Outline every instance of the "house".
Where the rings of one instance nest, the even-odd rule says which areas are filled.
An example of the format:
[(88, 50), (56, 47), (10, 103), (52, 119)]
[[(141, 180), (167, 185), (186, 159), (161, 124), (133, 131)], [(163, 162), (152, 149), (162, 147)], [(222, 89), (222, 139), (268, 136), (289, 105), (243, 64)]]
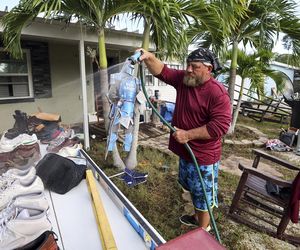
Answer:
[[(32, 114), (40, 110), (44, 112), (61, 114), (63, 124), (70, 124), (86, 122), (88, 113), (90, 114), (95, 113), (97, 97), (99, 94), (99, 76), (97, 73), (97, 67), (90, 57), (86, 52), (87, 47), (96, 48), (98, 43), (98, 38), (95, 32), (77, 23), (66, 24), (62, 22), (53, 20), (47, 21), (41, 18), (38, 18), (22, 30), (21, 42), (24, 54), (23, 60), (16, 60), (3, 50), (3, 45), (0, 40), (0, 114), (1, 120), (0, 127), (0, 131), (8, 129), (12, 127), (14, 123), (14, 119), (12, 115), (15, 110), (19, 109), (28, 114)], [(119, 70), (118, 66), (140, 46), (142, 42), (142, 35), (138, 33), (110, 29), (106, 29), (106, 37), (107, 55), (109, 70), (114, 71)], [(7, 12), (0, 12), (0, 19), (5, 13)], [(3, 31), (3, 27), (0, 26), (0, 35)]]

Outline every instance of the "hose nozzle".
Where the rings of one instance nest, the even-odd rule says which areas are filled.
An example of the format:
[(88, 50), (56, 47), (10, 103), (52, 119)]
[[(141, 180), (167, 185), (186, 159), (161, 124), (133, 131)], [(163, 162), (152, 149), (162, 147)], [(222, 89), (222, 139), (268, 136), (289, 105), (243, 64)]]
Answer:
[(136, 63), (140, 61), (139, 59), (142, 54), (143, 54), (142, 50), (136, 52), (134, 52), (136, 53), (127, 59), (131, 62), (132, 66), (133, 65), (137, 64)]

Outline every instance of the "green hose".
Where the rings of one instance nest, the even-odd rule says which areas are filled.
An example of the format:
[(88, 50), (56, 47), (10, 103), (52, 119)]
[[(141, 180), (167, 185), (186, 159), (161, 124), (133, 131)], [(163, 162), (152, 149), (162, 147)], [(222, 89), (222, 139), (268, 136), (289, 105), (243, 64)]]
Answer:
[[(192, 158), (197, 170), (202, 188), (204, 192), (204, 195), (210, 217), (210, 219), (217, 239), (221, 244), (221, 241), (214, 217), (211, 210), (210, 206), (208, 202), (207, 196), (204, 184), (200, 170), (196, 159), (194, 154), (191, 149), (187, 142), (184, 144), (189, 153)], [(177, 130), (169, 124), (159, 113), (150, 100), (148, 95), (147, 94), (146, 89), (144, 83), (143, 67), (140, 63), (139, 68), (139, 69), (141, 84), (144, 95), (148, 103), (151, 107), (152, 109), (169, 129), (174, 132)]]

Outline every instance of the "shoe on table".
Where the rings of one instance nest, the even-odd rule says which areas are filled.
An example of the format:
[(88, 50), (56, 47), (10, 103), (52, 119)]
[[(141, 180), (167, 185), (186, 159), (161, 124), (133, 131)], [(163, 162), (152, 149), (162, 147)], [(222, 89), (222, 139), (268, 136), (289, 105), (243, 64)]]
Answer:
[(0, 211), (0, 225), (2, 225), (5, 218), (10, 217), (14, 214), (17, 207), (22, 208), (37, 210), (44, 211), (48, 212), (49, 208), (49, 204), (43, 192), (39, 194), (22, 196), (17, 197), (10, 202), (4, 209)]
[(26, 245), (19, 248), (13, 249), (16, 250), (31, 250), (35, 249), (42, 250), (59, 250), (59, 248), (57, 244), (57, 238), (56, 234), (52, 231), (47, 231), (42, 234), (36, 239)]
[(30, 167), (30, 168), (22, 170), (21, 169), (13, 168), (10, 169), (4, 173), (0, 176), (0, 189), (8, 183), (18, 179), (25, 185), (30, 184), (35, 177), (36, 175), (36, 170), (34, 167)]
[(44, 190), (44, 186), (42, 181), (39, 176), (35, 176), (31, 183), (24, 184), (21, 180), (17, 179), (14, 180), (6, 183), (6, 185), (1, 187), (0, 192), (0, 211), (8, 205), (10, 201), (17, 197), (22, 196), (29, 195), (33, 195), (42, 193)]
[(6, 217), (1, 226), (0, 243), (0, 250), (9, 250), (23, 247), (25, 245), (33, 241), (46, 231), (50, 231), (52, 227), (50, 222), (47, 217), (46, 211), (35, 210), (23, 208), (16, 207), (14, 213), (13, 213)]

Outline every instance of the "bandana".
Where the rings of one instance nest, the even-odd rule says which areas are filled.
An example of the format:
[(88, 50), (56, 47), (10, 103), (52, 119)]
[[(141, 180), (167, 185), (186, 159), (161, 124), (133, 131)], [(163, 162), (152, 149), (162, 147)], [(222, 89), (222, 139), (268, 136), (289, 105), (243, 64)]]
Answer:
[(189, 54), (187, 59), (187, 63), (192, 62), (201, 62), (205, 64), (205, 65), (209, 65), (213, 67), (212, 71), (215, 72), (216, 72), (222, 69), (222, 68), (217, 57), (213, 52), (208, 49), (204, 48), (200, 48), (196, 50), (195, 50)]

